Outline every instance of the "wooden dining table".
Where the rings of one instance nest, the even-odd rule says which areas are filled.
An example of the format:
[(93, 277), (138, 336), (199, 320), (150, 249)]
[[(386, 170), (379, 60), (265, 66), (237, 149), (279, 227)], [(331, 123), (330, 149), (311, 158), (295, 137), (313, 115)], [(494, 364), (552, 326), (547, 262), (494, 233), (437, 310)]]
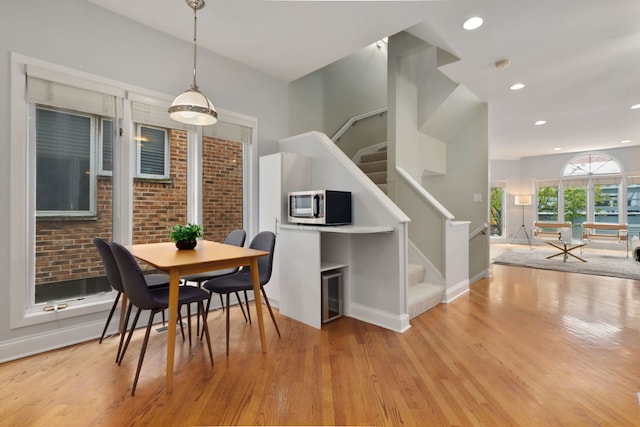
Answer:
[(211, 271), (246, 266), (250, 266), (252, 275), (253, 287), (262, 351), (266, 353), (266, 342), (263, 319), (259, 276), (258, 271), (258, 257), (269, 255), (269, 252), (230, 245), (205, 240), (201, 240), (193, 250), (178, 250), (173, 242), (169, 242), (127, 245), (127, 247), (134, 257), (147, 263), (156, 268), (169, 274), (170, 278), (169, 299), (169, 315), (168, 324), (173, 326), (168, 328), (167, 343), (166, 388), (167, 394), (171, 393), (173, 388), (174, 360), (177, 321), (179, 288), (181, 276)]

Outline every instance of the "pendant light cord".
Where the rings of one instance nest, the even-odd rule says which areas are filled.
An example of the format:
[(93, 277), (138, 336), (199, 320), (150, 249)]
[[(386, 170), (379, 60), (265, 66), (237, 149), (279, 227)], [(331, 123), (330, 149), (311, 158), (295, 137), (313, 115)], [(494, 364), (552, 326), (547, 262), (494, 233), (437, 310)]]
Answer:
[(198, 90), (197, 82), (196, 82), (197, 50), (197, 42), (196, 38), (197, 30), (197, 8), (195, 7), (193, 8), (194, 12), (194, 34), (193, 38), (194, 46), (193, 72), (193, 81), (192, 88), (196, 90)]

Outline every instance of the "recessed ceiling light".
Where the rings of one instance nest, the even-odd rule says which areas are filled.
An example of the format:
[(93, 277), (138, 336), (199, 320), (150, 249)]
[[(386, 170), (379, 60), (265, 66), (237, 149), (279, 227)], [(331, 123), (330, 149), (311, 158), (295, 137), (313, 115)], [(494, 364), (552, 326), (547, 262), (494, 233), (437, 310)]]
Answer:
[(634, 105), (633, 105), (629, 108), (634, 109), (640, 109), (640, 104), (636, 104)]
[(553, 151), (560, 151), (563, 149), (560, 147), (557, 147), (553, 148)]
[(626, 144), (631, 142), (631, 140), (623, 140), (619, 142), (622, 144)]
[(483, 19), (480, 17), (473, 17), (468, 19), (464, 22), (463, 27), (466, 30), (474, 30), (480, 27), (483, 23)]
[(510, 89), (516, 91), (514, 90), (519, 90), (525, 87), (526, 86), (522, 83), (516, 83), (512, 85), (511, 84)]
[(544, 120), (539, 120), (535, 122), (534, 125), (539, 126), (546, 124), (546, 121)]

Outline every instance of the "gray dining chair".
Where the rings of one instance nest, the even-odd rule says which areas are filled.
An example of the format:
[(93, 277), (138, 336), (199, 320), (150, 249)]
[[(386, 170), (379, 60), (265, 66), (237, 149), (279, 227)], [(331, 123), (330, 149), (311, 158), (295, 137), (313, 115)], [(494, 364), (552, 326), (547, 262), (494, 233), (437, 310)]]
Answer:
[[(132, 305), (136, 307), (137, 311), (128, 334), (119, 363), (121, 363), (132, 336), (142, 310), (150, 310), (150, 314), (139, 358), (131, 394), (134, 395), (145, 354), (153, 321), (155, 314), (169, 308), (169, 288), (149, 289), (144, 279), (144, 275), (132, 254), (122, 245), (112, 242), (110, 246), (119, 269), (125, 291)], [(208, 299), (209, 295), (205, 290), (191, 286), (179, 286), (178, 309), (185, 304), (198, 303), (199, 311), (204, 317), (204, 301)], [(206, 321), (203, 321), (203, 330), (206, 338), (211, 364), (213, 366), (214, 362), (209, 333)], [(126, 322), (128, 322), (128, 312)], [(188, 321), (190, 327), (190, 317)]]
[[(239, 267), (231, 268), (187, 275), (181, 277), (182, 283), (192, 282), (196, 283), (198, 287), (202, 287), (202, 283), (217, 277), (220, 277), (233, 274), (239, 271)], [(235, 229), (226, 236), (223, 243), (240, 247), (244, 246), (246, 239), (246, 232), (242, 229)], [(200, 334), (199, 323), (199, 318), (198, 316), (197, 325), (197, 333)], [(224, 304), (221, 295), (220, 300), (223, 311), (224, 309)], [(242, 311), (246, 321), (248, 319), (243, 307)], [(246, 300), (246, 292), (245, 294), (245, 302)]]
[[(118, 267), (113, 255), (109, 244), (106, 240), (99, 238), (94, 238), (93, 242), (96, 247), (103, 264), (105, 274), (113, 290), (117, 292), (114, 302), (111, 308), (98, 343), (102, 343), (105, 335), (121, 296), (124, 291), (124, 288)], [(163, 273), (145, 274), (144, 277), (146, 284), (150, 289), (168, 287), (169, 283), (169, 276)], [(116, 363), (118, 362), (121, 350), (121, 344), (117, 350)], [(123, 332), (124, 334), (127, 329), (127, 325), (125, 322)], [(163, 311), (163, 324), (165, 320)]]
[[(207, 313), (208, 311), (213, 293), (221, 295), (226, 295), (226, 348), (227, 358), (229, 355), (229, 346), (230, 294), (242, 291), (249, 291), (253, 290), (253, 284), (251, 270), (250, 268), (244, 268), (237, 273), (209, 280), (204, 283), (203, 288), (211, 292), (207, 302)], [(253, 239), (249, 247), (252, 249), (262, 250), (270, 253), (266, 256), (262, 256), (257, 259), (261, 293), (265, 302), (279, 337), (281, 336), (276, 320), (264, 288), (271, 278), (276, 237), (274, 233), (269, 231), (264, 231), (257, 234)], [(247, 309), (249, 308), (247, 300)], [(243, 304), (239, 301), (239, 305)]]

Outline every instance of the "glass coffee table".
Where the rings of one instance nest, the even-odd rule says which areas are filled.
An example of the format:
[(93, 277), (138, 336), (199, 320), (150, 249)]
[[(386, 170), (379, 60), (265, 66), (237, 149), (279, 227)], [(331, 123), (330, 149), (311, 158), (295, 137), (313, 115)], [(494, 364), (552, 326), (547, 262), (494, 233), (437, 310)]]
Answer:
[(555, 242), (546, 240), (548, 241), (545, 242), (561, 251), (546, 257), (546, 259), (550, 259), (559, 256), (563, 255), (563, 262), (567, 262), (569, 256), (573, 257), (583, 262), (587, 262), (586, 260), (572, 253), (573, 250), (584, 247), (586, 244), (582, 242), (563, 241)]

